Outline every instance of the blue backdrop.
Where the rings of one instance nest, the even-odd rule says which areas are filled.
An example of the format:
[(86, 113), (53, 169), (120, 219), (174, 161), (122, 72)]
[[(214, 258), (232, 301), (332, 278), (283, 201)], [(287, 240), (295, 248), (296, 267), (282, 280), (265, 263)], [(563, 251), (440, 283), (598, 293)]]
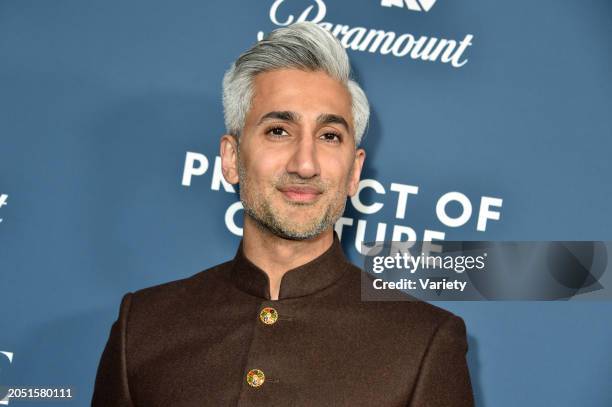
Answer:
[[(76, 396), (71, 405), (89, 404), (97, 365), (123, 293), (191, 275), (234, 256), (239, 239), (226, 225), (225, 213), (237, 196), (212, 187), (214, 161), (224, 129), (220, 95), (222, 74), (236, 57), (256, 41), (258, 31), (268, 32), (311, 7), (310, 20), (325, 11), (322, 21), (413, 36), (460, 41), (473, 36), (457, 60), (466, 62), (458, 68), (441, 56), (431, 62), (391, 53), (348, 50), (357, 77), (369, 96), (373, 112), (364, 145), (368, 154), (364, 178), (378, 180), (387, 193), (363, 192), (363, 203), (383, 202), (382, 210), (367, 216), (348, 204), (347, 215), (356, 222), (343, 230), (343, 246), (356, 264), (362, 261), (354, 247), (357, 220), (366, 220), (365, 239), (375, 240), (378, 224), (387, 224), (386, 239), (393, 225), (410, 226), (420, 238), (426, 229), (444, 232), (447, 239), (514, 240), (612, 240), (611, 138), (612, 134), (612, 2), (606, 0), (464, 1), (305, 0), (269, 1), (53, 1), (1, 0), (0, 5), (0, 337), (0, 351), (13, 353), (12, 363), (0, 356), (0, 385), (74, 387)], [(469, 363), (479, 406), (612, 406), (612, 302), (560, 302), (440, 303), (465, 319), (469, 333)], [(447, 227), (435, 216), (437, 198), (449, 191), (460, 191), (472, 201), (475, 213), (463, 227)], [(500, 220), (489, 220), (485, 231), (476, 230), (477, 216), (482, 195), (503, 200)], [(397, 195), (389, 191), (391, 182), (419, 186), (418, 196), (408, 198), (405, 220), (395, 217)], [(186, 152), (202, 154), (209, 162), (208, 172), (182, 183)]]

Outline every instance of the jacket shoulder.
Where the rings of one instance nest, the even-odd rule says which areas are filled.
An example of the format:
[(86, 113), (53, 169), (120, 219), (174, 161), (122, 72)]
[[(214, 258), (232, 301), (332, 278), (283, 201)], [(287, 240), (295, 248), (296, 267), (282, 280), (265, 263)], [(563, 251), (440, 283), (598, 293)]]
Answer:
[(185, 278), (171, 281), (137, 290), (131, 294), (132, 308), (145, 308), (150, 311), (151, 307), (158, 308), (175, 307), (181, 303), (185, 303), (196, 297), (201, 300), (209, 294), (215, 291), (219, 284), (228, 284), (229, 272), (231, 268), (232, 261), (227, 261), (204, 270)]

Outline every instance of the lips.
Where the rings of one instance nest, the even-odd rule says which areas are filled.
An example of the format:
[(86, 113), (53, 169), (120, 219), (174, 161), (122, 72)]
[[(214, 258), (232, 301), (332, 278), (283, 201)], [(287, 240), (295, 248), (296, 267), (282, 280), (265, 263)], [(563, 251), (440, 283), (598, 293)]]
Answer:
[(292, 185), (288, 186), (279, 187), (278, 189), (285, 197), (287, 199), (291, 201), (298, 202), (306, 203), (315, 201), (319, 196), (323, 192), (319, 189), (311, 186), (301, 185)]

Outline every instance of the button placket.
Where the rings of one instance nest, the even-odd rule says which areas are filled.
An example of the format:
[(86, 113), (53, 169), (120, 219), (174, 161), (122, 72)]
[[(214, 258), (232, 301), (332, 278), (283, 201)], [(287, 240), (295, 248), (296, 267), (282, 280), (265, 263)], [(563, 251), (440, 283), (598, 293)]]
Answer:
[[(265, 325), (271, 325), (275, 323), (278, 319), (278, 311), (274, 307), (268, 306), (264, 306), (259, 313), (259, 320)], [(247, 374), (246, 379), (247, 383), (252, 387), (257, 388), (263, 385), (266, 379), (263, 371), (259, 369), (251, 369)]]
[(256, 321), (247, 362), (245, 368), (243, 379), (244, 386), (239, 399), (239, 407), (246, 406), (262, 405), (260, 400), (266, 400), (277, 391), (275, 384), (280, 383), (276, 367), (279, 359), (275, 350), (277, 341), (280, 340), (278, 329), (282, 331), (289, 328), (283, 324), (293, 320), (291, 306), (283, 301), (268, 301), (260, 302), (258, 309), (254, 310)]

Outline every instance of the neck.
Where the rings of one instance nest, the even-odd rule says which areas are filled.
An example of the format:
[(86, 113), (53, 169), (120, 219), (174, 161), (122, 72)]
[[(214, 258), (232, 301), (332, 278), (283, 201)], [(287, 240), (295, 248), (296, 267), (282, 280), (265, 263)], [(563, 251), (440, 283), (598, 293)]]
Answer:
[(304, 240), (290, 240), (282, 238), (259, 226), (245, 213), (243, 232), (243, 250), (246, 257), (254, 264), (267, 274), (270, 284), (270, 297), (273, 301), (278, 299), (282, 277), (288, 271), (304, 264), (318, 257), (331, 247), (333, 240), (333, 231), (332, 227), (312, 239)]

